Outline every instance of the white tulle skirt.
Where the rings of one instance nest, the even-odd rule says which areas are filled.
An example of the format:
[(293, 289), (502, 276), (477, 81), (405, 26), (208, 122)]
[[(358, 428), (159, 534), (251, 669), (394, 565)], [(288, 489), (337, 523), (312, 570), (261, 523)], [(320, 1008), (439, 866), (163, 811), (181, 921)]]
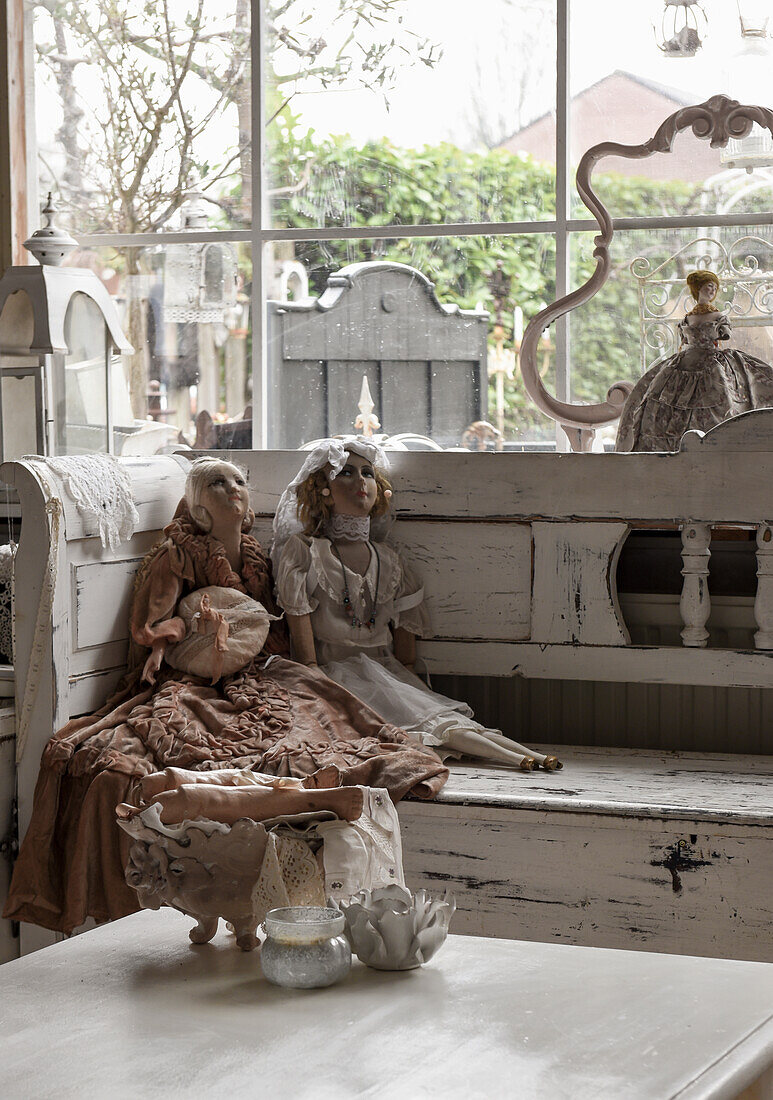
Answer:
[(466, 703), (445, 696), (432, 690), (416, 675), (400, 663), (388, 649), (382, 648), (373, 651), (373, 656), (362, 653), (333, 660), (326, 659), (332, 647), (319, 646), (322, 670), (333, 680), (367, 704), (388, 722), (402, 728), (426, 745), (442, 749), (454, 731), (465, 730), (483, 733), (500, 731), (489, 731), (474, 720), (472, 711)]

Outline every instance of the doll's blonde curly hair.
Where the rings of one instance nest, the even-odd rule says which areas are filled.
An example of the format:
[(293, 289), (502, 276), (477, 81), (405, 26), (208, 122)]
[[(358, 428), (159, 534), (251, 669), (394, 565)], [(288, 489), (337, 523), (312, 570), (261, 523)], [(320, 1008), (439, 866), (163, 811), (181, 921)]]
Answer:
[[(297, 488), (298, 515), (303, 527), (303, 533), (308, 536), (314, 535), (327, 523), (333, 513), (332, 495), (323, 495), (323, 489), (329, 489), (328, 467), (324, 467), (308, 476)], [(374, 471), (377, 488), (376, 500), (370, 514), (370, 518), (378, 518), (388, 512), (389, 502), (385, 492), (392, 490), (391, 484), (380, 470), (374, 467)]]

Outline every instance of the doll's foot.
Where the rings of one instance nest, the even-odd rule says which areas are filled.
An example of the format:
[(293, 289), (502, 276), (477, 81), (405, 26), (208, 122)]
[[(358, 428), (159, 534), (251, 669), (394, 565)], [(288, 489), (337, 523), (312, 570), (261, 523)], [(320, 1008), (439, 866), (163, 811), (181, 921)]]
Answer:
[(556, 756), (546, 756), (543, 760), (541, 766), (544, 770), (549, 771), (561, 770), (564, 766)]
[(520, 769), (525, 771), (530, 772), (535, 769), (536, 765), (536, 760), (532, 757), (523, 757), (519, 765)]

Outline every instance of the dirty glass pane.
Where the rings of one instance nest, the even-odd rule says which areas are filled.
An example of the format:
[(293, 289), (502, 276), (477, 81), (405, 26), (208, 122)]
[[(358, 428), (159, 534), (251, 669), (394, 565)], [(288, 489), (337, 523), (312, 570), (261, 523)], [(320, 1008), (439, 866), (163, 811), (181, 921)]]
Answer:
[[(590, 302), (571, 313), (571, 388), (573, 401), (602, 402), (610, 385), (619, 380), (636, 381), (655, 361), (679, 349), (678, 323), (693, 305), (684, 280), (689, 271), (708, 268), (716, 272), (720, 280), (719, 305), (728, 315), (733, 332), (729, 345), (773, 364), (773, 227), (736, 226), (695, 229), (617, 231), (611, 246), (612, 269), (608, 282)], [(592, 233), (571, 235), (572, 286), (580, 286), (594, 270)], [(616, 424), (600, 431), (609, 445), (615, 440)]]
[[(294, 448), (326, 435), (353, 432), (368, 423), (374, 431), (406, 439), (410, 447), (487, 449), (519, 447), (528, 443), (553, 447), (553, 424), (532, 407), (524, 391), (516, 363), (524, 323), (555, 295), (555, 251), (551, 235), (324, 242), (274, 242), (265, 246), (268, 330), (269, 447)], [(545, 377), (552, 386), (555, 372), (553, 343), (543, 343)]]
[(79, 266), (92, 266), (114, 299), (125, 332), (134, 352), (124, 358), (119, 377), (114, 376), (113, 398), (117, 453), (148, 454), (185, 444), (198, 447), (252, 446), (250, 285), (252, 276), (251, 251), (246, 244), (226, 241), (202, 242), (193, 241), (149, 248), (92, 248), (73, 255)]
[(555, 209), (555, 4), (550, 0), (479, 0), (473, 14), (468, 5), (440, 0), (384, 0), (345, 5), (335, 0), (266, 0), (265, 73), (269, 224), (275, 227), (342, 226), (539, 220), (553, 217)]
[[(649, 140), (666, 118), (687, 105), (700, 103), (721, 91), (744, 103), (769, 105), (773, 42), (764, 37), (742, 37), (737, 3), (679, 5), (653, 0), (622, 6), (615, 0), (573, 0), (570, 9), (570, 162), (574, 170), (586, 149), (603, 140), (635, 145)], [(773, 140), (758, 133), (753, 141), (752, 176), (748, 176), (738, 158), (749, 146), (732, 141), (722, 150), (687, 131), (676, 137), (672, 152), (637, 161), (616, 157), (600, 160), (594, 176), (600, 198), (616, 217), (744, 212), (754, 210), (759, 185), (767, 189), (769, 210)], [(571, 208), (576, 217), (588, 214), (574, 189)], [(614, 49), (592, 48), (602, 38), (614, 42)], [(767, 157), (760, 156), (762, 144), (767, 146)]]

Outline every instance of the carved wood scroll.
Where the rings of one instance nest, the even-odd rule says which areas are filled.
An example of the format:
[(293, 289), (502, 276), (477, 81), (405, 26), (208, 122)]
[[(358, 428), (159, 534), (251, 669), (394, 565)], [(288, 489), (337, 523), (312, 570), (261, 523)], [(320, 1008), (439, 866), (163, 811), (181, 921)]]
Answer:
[(591, 179), (597, 162), (608, 155), (632, 159), (644, 159), (656, 153), (670, 153), (676, 134), (691, 128), (696, 137), (710, 141), (712, 147), (723, 148), (730, 138), (746, 138), (755, 122), (773, 135), (773, 110), (759, 106), (742, 105), (724, 95), (715, 95), (702, 104), (684, 107), (665, 119), (651, 139), (641, 145), (626, 145), (611, 141), (601, 142), (587, 150), (580, 161), (576, 176), (577, 189), (582, 201), (595, 218), (601, 231), (594, 241), (595, 270), (585, 284), (548, 306), (533, 318), (525, 331), (521, 347), (520, 365), (526, 391), (540, 410), (559, 423), (566, 432), (574, 451), (590, 450), (596, 427), (616, 421), (633, 386), (633, 382), (619, 381), (610, 388), (603, 403), (584, 405), (561, 401), (547, 390), (541, 379), (538, 367), (537, 347), (542, 334), (549, 325), (595, 296), (607, 280), (611, 264), (609, 247), (613, 236), (612, 217), (591, 186)]

